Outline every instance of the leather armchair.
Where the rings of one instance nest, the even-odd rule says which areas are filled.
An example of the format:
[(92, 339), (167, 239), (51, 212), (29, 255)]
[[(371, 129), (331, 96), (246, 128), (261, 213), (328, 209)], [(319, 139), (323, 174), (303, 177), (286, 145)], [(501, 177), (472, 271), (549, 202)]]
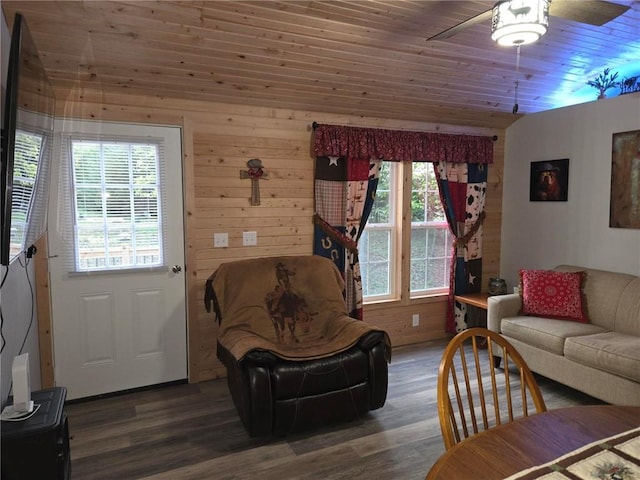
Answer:
[[(227, 369), (227, 382), (238, 413), (250, 436), (283, 435), (337, 422), (349, 421), (369, 411), (382, 407), (386, 401), (388, 378), (387, 366), (391, 350), (387, 334), (381, 330), (347, 316), (344, 302), (342, 278), (332, 261), (318, 256), (276, 257), (225, 263), (208, 279), (205, 300), (209, 312), (212, 306), (221, 325), (217, 345), (217, 356)], [(273, 301), (273, 293), (284, 289), (294, 296), (283, 301), (291, 303), (291, 298), (299, 299), (298, 306), (288, 309), (297, 313), (287, 318), (286, 305), (279, 309)], [(289, 274), (283, 278), (282, 265)]]

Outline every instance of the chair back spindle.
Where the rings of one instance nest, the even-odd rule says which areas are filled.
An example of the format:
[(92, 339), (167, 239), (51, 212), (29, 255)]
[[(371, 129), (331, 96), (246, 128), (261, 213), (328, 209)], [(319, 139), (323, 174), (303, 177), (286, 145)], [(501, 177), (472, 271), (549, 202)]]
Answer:
[[(455, 336), (446, 348), (440, 365), (437, 389), (439, 418), (444, 442), (447, 449), (469, 436), (524, 416), (545, 411), (546, 407), (540, 391), (533, 375), (516, 349), (500, 335), (485, 328), (473, 328), (464, 331)], [(493, 354), (496, 349), (500, 350), (504, 359), (502, 371), (493, 367)]]

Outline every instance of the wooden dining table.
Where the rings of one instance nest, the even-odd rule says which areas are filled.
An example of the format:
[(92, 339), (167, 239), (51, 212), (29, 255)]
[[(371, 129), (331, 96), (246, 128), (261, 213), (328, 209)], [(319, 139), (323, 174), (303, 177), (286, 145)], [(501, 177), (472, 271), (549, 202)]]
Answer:
[(472, 436), (460, 442), (444, 453), (432, 467), (426, 476), (426, 480), (500, 480), (526, 469), (550, 462), (559, 457), (591, 443), (626, 431), (640, 426), (640, 407), (603, 405), (578, 406), (556, 409), (518, 419)]

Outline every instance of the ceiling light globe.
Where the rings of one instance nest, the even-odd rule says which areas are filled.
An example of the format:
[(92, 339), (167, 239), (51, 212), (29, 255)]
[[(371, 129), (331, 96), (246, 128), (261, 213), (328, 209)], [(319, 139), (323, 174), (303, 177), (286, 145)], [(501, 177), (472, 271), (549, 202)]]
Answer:
[(519, 25), (514, 25), (506, 26), (492, 33), (491, 38), (500, 45), (505, 46), (514, 46), (534, 43), (546, 33), (547, 29), (545, 26), (538, 24), (521, 24)]
[(549, 0), (504, 0), (495, 5), (492, 12), (492, 29), (491, 38), (500, 45), (507, 46), (517, 46), (535, 42), (546, 33), (548, 26), (548, 16)]

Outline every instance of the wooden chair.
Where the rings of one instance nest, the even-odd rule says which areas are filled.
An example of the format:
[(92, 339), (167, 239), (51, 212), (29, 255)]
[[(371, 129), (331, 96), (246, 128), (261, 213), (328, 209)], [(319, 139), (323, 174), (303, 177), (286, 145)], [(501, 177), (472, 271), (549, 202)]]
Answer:
[[(443, 440), (447, 450), (463, 439), (479, 432), (530, 414), (546, 411), (545, 403), (534, 376), (516, 349), (500, 335), (485, 328), (471, 328), (456, 335), (447, 346), (440, 364), (437, 388), (438, 411)], [(499, 348), (504, 359), (503, 371), (493, 368), (493, 354)]]

